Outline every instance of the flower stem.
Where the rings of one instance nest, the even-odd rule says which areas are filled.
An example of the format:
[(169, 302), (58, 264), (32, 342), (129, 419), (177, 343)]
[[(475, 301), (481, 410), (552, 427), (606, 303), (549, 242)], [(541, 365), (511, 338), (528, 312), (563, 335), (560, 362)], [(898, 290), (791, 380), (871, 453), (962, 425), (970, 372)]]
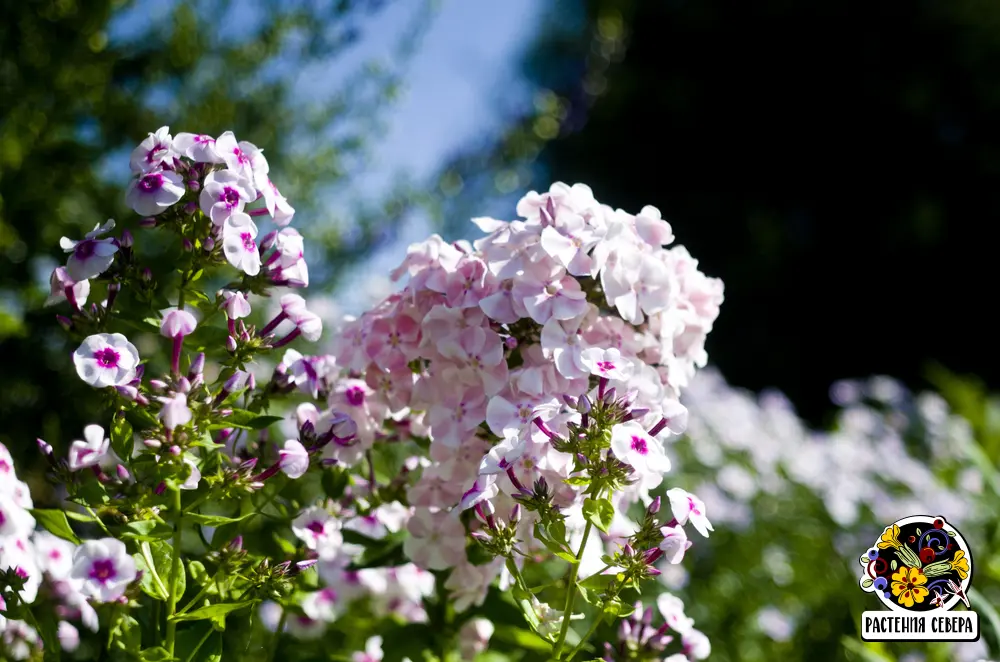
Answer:
[(603, 621), (604, 619), (604, 613), (603, 608), (579, 643), (574, 649), (569, 652), (565, 658), (567, 662), (571, 662), (576, 655), (581, 652)]
[(286, 609), (282, 609), (281, 614), (274, 635), (273, 639), (269, 648), (267, 660), (271, 662), (273, 661), (277, 651), (279, 642), (286, 624), (288, 616), (288, 612)]
[(567, 637), (570, 625), (570, 619), (574, 605), (577, 592), (577, 581), (579, 566), (593, 525), (589, 520), (585, 527), (582, 539), (575, 557), (575, 561), (571, 566), (568, 574), (566, 598), (563, 611), (563, 620), (558, 638), (552, 653), (552, 658), (558, 660)]
[(169, 578), (167, 611), (166, 646), (168, 653), (172, 656), (175, 648), (176, 632), (176, 621), (172, 620), (177, 610), (177, 604), (181, 596), (176, 594), (176, 590), (179, 574), (182, 570), (181, 557), (182, 517), (181, 494), (179, 489), (173, 488), (173, 509), (177, 514), (177, 519), (174, 524), (174, 532), (172, 544), (173, 551), (171, 569)]

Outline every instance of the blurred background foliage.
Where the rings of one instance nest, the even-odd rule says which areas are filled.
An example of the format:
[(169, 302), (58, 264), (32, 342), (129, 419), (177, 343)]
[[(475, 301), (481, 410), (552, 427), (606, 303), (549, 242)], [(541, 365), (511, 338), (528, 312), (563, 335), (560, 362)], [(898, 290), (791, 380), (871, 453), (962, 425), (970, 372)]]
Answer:
[[(363, 165), (372, 136), (379, 133), (385, 111), (398, 96), (402, 73), (433, 13), (431, 3), (416, 1), (413, 22), (396, 45), (393, 61), (340, 65), (342, 57), (363, 33), (365, 21), (387, 4), (384, 0), (182, 0), (163, 3), (114, 0), (3, 0), (0, 22), (0, 344), (4, 358), (0, 396), (0, 440), (10, 446), (21, 465), (35, 454), (33, 439), (38, 436), (67, 445), (89, 420), (90, 392), (73, 374), (68, 341), (53, 319), (54, 309), (42, 309), (50, 270), (65, 260), (57, 245), (61, 236), (78, 238), (109, 217), (134, 230), (138, 217), (124, 205), (128, 153), (150, 131), (160, 126), (215, 135), (227, 130), (265, 149), (276, 184), (297, 210), (297, 226), (310, 225), (312, 278), (333, 286), (341, 268), (357, 260), (389, 237), (407, 208), (421, 201), (417, 192), (400, 189), (356, 209), (349, 219), (335, 217), (324, 203), (345, 192)], [(320, 90), (310, 85), (310, 76), (340, 66), (341, 83)], [(162, 251), (160, 267), (171, 257)]]

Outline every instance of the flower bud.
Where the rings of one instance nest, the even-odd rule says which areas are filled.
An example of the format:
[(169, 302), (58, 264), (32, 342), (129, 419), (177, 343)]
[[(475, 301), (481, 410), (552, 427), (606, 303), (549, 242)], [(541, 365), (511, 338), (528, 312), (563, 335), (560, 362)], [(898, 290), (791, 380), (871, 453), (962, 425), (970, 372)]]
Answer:
[(193, 215), (198, 209), (198, 204), (195, 202), (191, 202), (184, 206), (183, 210), (186, 215)]
[(581, 414), (589, 414), (592, 408), (592, 404), (590, 399), (587, 394), (583, 394), (579, 399), (578, 408)]
[(127, 469), (121, 464), (117, 464), (117, 474), (120, 480), (124, 481), (128, 481), (130, 479), (130, 475)]
[(186, 184), (190, 191), (199, 191), (201, 187), (199, 180), (189, 180)]
[(511, 511), (510, 517), (510, 521), (511, 525), (516, 525), (519, 523), (521, 516), (521, 506), (519, 503), (515, 503), (515, 504)]
[(191, 363), (189, 370), (189, 376), (192, 380), (195, 375), (202, 373), (204, 369), (206, 358), (204, 352), (200, 352)]
[(52, 446), (43, 440), (39, 438), (36, 441), (38, 445), (39, 449), (43, 455), (48, 456), (52, 455), (53, 451)]
[(229, 551), (233, 552), (237, 552), (242, 550), (243, 544), (243, 538), (241, 534), (231, 541), (228, 545)]
[(237, 352), (237, 343), (236, 339), (232, 336), (228, 336), (226, 342), (226, 348), (228, 352), (233, 353)]
[(256, 379), (253, 373), (250, 373), (247, 379), (247, 388), (252, 391), (256, 389)]
[(71, 329), (73, 325), (73, 323), (70, 319), (65, 316), (61, 315), (56, 315), (57, 322), (67, 331)]
[(203, 244), (204, 249), (207, 253), (213, 251), (216, 245), (216, 241), (214, 237), (209, 236), (205, 240)]
[(168, 452), (172, 455), (176, 457), (180, 456), (182, 452), (181, 448), (177, 445), (173, 445), (169, 447)]
[(617, 388), (613, 387), (607, 391), (604, 396), (603, 400), (607, 405), (615, 401), (617, 394), (616, 389)]
[(182, 247), (184, 251), (188, 252), (192, 251), (194, 246), (190, 239), (185, 238), (182, 243)]
[(129, 248), (133, 246), (134, 240), (132, 233), (126, 229), (122, 233), (122, 235), (119, 243), (122, 248)]
[(160, 441), (153, 439), (143, 439), (143, 444), (147, 447), (154, 450), (159, 449), (162, 445)]
[(151, 379), (149, 383), (151, 388), (158, 391), (166, 390), (168, 388), (168, 384), (164, 381), (159, 379)]
[(145, 281), (151, 281), (153, 278), (152, 270), (147, 267), (142, 269), (141, 274), (141, 278)]
[(491, 540), (490, 536), (482, 531), (474, 531), (469, 535), (482, 544), (486, 544)]
[(147, 217), (139, 220), (139, 226), (145, 228), (151, 228), (156, 227), (157, 223), (157, 219), (154, 217)]
[(661, 498), (657, 495), (650, 504), (647, 509), (647, 515), (651, 516), (656, 515), (659, 511), (661, 507)]
[(178, 390), (183, 393), (189, 393), (191, 388), (190, 380), (186, 376), (181, 376), (178, 380)]
[(166, 482), (161, 481), (157, 486), (153, 492), (157, 495), (161, 495), (165, 492), (166, 488)]
[(508, 336), (504, 341), (504, 343), (507, 348), (512, 350), (517, 348), (518, 344), (517, 339), (512, 336)]
[(571, 396), (567, 394), (563, 394), (562, 399), (566, 405), (572, 409), (576, 409), (578, 405), (577, 400)]

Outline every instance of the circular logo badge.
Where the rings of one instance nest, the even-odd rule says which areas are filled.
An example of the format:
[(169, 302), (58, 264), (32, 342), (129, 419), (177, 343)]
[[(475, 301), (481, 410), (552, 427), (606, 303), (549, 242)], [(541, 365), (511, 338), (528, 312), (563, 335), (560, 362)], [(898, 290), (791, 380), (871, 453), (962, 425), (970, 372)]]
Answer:
[(904, 612), (923, 612), (937, 609), (950, 610), (960, 603), (969, 604), (966, 594), (971, 580), (973, 560), (969, 548), (959, 532), (941, 516), (920, 516), (905, 517), (886, 527), (879, 538), (860, 560), (864, 570), (860, 580), (863, 591), (875, 593), (889, 609)]

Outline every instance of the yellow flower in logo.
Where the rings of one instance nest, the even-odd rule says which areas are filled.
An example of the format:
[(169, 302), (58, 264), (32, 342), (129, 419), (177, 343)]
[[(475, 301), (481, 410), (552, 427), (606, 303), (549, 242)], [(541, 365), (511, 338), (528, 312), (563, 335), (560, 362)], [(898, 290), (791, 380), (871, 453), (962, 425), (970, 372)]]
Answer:
[(930, 593), (924, 585), (928, 580), (920, 569), (913, 567), (901, 566), (897, 572), (892, 575), (892, 594), (897, 597), (897, 602), (907, 608), (912, 608), (915, 603), (922, 603), (924, 599)]
[(964, 551), (960, 550), (955, 553), (953, 558), (950, 562), (951, 569), (957, 571), (961, 579), (965, 579), (968, 575), (969, 571), (969, 564)]
[(890, 547), (899, 548), (901, 544), (898, 538), (900, 531), (900, 527), (894, 524), (892, 527), (887, 527), (881, 536), (877, 545), (881, 549), (886, 549)]

